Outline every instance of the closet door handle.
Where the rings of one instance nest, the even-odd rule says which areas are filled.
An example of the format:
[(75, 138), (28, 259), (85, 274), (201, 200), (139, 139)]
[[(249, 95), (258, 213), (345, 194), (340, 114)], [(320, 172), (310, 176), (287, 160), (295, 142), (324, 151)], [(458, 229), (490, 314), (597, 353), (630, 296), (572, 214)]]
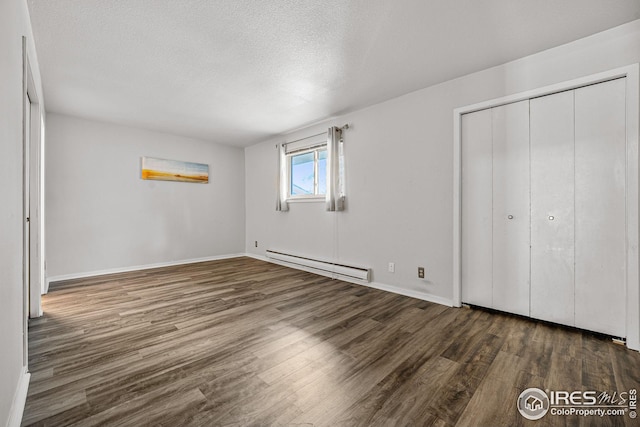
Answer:
[(556, 218), (554, 216), (550, 216), (547, 218), (551, 221), (552, 221)]
[(514, 218), (513, 215), (508, 215), (508, 219), (513, 219)]

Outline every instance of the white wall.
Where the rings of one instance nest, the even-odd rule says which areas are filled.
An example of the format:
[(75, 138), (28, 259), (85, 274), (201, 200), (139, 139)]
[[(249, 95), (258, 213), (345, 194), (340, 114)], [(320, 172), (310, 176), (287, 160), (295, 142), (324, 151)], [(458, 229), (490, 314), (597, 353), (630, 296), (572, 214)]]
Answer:
[[(55, 114), (49, 114), (47, 118), (46, 193), (47, 272), (49, 279), (64, 276), (239, 253), (244, 253), (244, 154), (242, 150), (204, 141)], [(141, 180), (139, 159), (146, 156), (203, 163), (209, 164), (209, 184)]]
[[(0, 5), (0, 183), (0, 267), (0, 342), (2, 347), (0, 351), (0, 425), (4, 426), (8, 422), (22, 373), (23, 349), (22, 341), (23, 299), (22, 264), (23, 260), (23, 176), (22, 172), (23, 122), (23, 78), (22, 37), (27, 36), (27, 45), (37, 90), (42, 95), (37, 61), (26, 3), (24, 0), (1, 0)], [(25, 402), (15, 402), (18, 407)]]
[[(246, 228), (246, 250), (259, 256), (271, 248), (373, 267), (373, 281), (439, 301), (452, 299), (453, 227), (453, 112), (455, 108), (544, 86), (626, 65), (640, 61), (640, 20), (528, 57), (412, 93), (245, 149), (247, 223)], [(337, 213), (324, 212), (324, 204), (291, 204), (289, 212), (274, 212), (276, 164), (275, 144), (317, 133), (329, 126), (350, 123), (353, 127), (344, 134), (345, 142), (348, 210)], [(426, 266), (426, 280), (417, 279), (417, 266)], [(387, 273), (387, 262), (395, 262), (395, 273)], [(254, 240), (259, 240), (259, 248), (254, 248)]]

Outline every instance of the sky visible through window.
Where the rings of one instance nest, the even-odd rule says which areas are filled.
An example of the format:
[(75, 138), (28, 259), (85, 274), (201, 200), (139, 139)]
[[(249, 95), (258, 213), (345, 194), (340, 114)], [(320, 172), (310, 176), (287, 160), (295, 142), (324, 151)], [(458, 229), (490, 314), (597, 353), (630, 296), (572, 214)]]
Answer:
[(291, 187), (290, 191), (292, 196), (301, 195), (313, 195), (315, 194), (322, 195), (326, 194), (326, 168), (327, 150), (317, 151), (318, 155), (318, 193), (314, 192), (315, 177), (314, 174), (315, 169), (314, 164), (316, 151), (293, 156), (291, 158)]

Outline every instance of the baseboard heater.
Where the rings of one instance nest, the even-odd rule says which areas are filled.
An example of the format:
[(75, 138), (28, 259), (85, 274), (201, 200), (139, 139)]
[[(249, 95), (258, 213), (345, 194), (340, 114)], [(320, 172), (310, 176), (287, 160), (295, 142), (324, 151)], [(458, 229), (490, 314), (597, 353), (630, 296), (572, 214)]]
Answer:
[(267, 257), (276, 260), (309, 268), (327, 273), (332, 273), (338, 275), (370, 282), (370, 269), (362, 267), (346, 265), (344, 264), (319, 260), (271, 250), (267, 250), (266, 253)]

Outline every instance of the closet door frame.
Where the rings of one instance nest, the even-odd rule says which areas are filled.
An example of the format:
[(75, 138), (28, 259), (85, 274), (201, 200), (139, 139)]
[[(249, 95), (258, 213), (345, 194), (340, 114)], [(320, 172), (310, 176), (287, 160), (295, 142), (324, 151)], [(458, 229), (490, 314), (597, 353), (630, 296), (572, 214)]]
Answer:
[(461, 307), (461, 283), (462, 272), (461, 253), (462, 249), (461, 234), (462, 179), (461, 156), (461, 144), (462, 140), (461, 123), (463, 114), (469, 113), (559, 92), (578, 88), (619, 78), (626, 78), (626, 150), (627, 154), (626, 235), (626, 331), (627, 347), (640, 351), (640, 301), (639, 218), (639, 200), (638, 151), (640, 127), (640, 67), (638, 63), (627, 66), (508, 96), (458, 108), (453, 111), (454, 131), (454, 149), (453, 224), (453, 291), (452, 306)]

